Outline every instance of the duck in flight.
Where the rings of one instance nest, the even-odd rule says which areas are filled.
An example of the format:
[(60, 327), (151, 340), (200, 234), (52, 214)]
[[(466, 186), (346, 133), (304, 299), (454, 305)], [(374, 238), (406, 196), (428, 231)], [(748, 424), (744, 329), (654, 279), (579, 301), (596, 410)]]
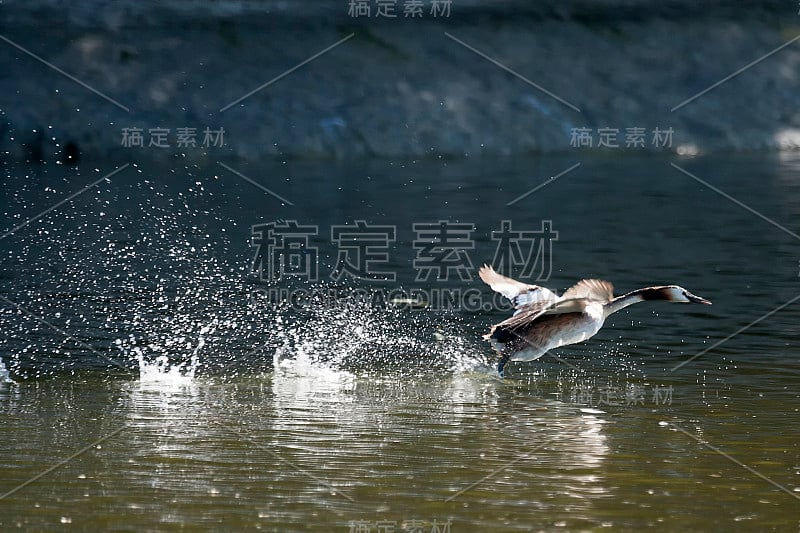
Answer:
[(493, 326), (484, 339), (489, 340), (501, 359), (497, 367), (501, 377), (507, 361), (528, 361), (538, 359), (550, 350), (562, 346), (582, 342), (594, 336), (600, 329), (608, 316), (632, 304), (644, 301), (659, 300), (690, 303), (711, 304), (708, 300), (695, 295), (677, 285), (656, 286), (639, 289), (614, 298), (612, 284), (606, 281), (591, 279), (583, 279), (569, 289), (560, 297), (546, 288), (517, 281), (497, 273), (492, 267), (485, 265), (479, 270), (479, 277), (494, 290), (512, 301), (516, 307), (513, 316)]

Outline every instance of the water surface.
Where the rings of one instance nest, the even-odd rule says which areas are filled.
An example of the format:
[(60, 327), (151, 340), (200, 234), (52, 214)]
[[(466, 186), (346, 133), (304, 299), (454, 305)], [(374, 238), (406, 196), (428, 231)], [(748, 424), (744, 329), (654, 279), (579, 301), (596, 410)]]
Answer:
[[(216, 164), (137, 163), (0, 240), (0, 356), (5, 384), (0, 384), (0, 524), (4, 529), (157, 530), (396, 531), (665, 530), (796, 530), (800, 524), (800, 403), (797, 349), (799, 282), (800, 193), (798, 160), (785, 156), (757, 155), (686, 159), (591, 157), (577, 153), (556, 157), (501, 160), (349, 163), (225, 162), (295, 205), (282, 202)], [(475, 279), (417, 280), (414, 224), (444, 220), (475, 225), (468, 257), (473, 267), (493, 260), (496, 244), (490, 233), (509, 219), (515, 228), (539, 230), (544, 220), (556, 231), (548, 287), (562, 291), (582, 276), (609, 279), (622, 292), (650, 284), (675, 282), (715, 302), (712, 307), (657, 303), (634, 306), (613, 317), (595, 339), (531, 363), (514, 364), (503, 381), (493, 374), (491, 354), (479, 336), (507, 311), (485, 308), (420, 310), (375, 308), (344, 299), (331, 308), (274, 307), (259, 297), (266, 288), (413, 289), (481, 287)], [(249, 272), (254, 256), (251, 225), (290, 220), (318, 227), (319, 280), (266, 282)], [(7, 168), (2, 200), (8, 231), (120, 165), (109, 161), (105, 168)], [(330, 227), (358, 221), (397, 227), (385, 267), (397, 274), (392, 282), (336, 281), (328, 276), (338, 260)], [(671, 161), (748, 206), (748, 210), (669, 165)], [(508, 207), (508, 203), (579, 161), (582, 165)]]

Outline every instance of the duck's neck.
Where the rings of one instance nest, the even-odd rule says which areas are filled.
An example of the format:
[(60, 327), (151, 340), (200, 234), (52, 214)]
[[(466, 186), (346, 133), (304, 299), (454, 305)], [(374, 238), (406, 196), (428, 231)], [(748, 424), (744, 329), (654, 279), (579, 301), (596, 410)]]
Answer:
[(633, 304), (647, 300), (662, 300), (667, 299), (663, 293), (664, 287), (650, 287), (632, 291), (626, 294), (615, 298), (604, 305), (604, 316), (606, 317), (620, 310)]

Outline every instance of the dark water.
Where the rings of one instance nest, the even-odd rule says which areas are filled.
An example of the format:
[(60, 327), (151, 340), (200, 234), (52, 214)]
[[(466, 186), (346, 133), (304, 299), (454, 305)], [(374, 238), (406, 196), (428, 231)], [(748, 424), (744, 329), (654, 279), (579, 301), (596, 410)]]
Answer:
[[(800, 200), (800, 159), (776, 154), (685, 159), (592, 157), (577, 152), (558, 157), (501, 160), (343, 163), (282, 161), (258, 165), (232, 161), (225, 164), (276, 193), (283, 202), (215, 162), (135, 163), (0, 240), (0, 361), (12, 382), (0, 386), (0, 525), (3, 529), (357, 531), (688, 530), (797, 530), (800, 525), (800, 366), (797, 346), (800, 299)], [(595, 338), (534, 362), (513, 364), (505, 381), (491, 373), (491, 353), (479, 336), (506, 313), (474, 277), (477, 266), (493, 260), (499, 242), (491, 238), (505, 219), (518, 230), (541, 231), (543, 223), (559, 236), (528, 261), (545, 285), (561, 291), (582, 277), (609, 279), (620, 293), (650, 284), (677, 283), (714, 302), (712, 307), (647, 302), (614, 315)], [(104, 167), (6, 167), (1, 202), (8, 232), (121, 165), (110, 161)], [(270, 283), (252, 272), (254, 225), (273, 222), (317, 227), (304, 248), (318, 253), (317, 281), (295, 276)], [(331, 244), (332, 227), (358, 222), (394, 228), (394, 239), (372, 255), (372, 269), (395, 274), (394, 281), (332, 280), (340, 248)], [(426, 239), (415, 231), (437, 222), (473, 225), (446, 280), (419, 278)], [(428, 301), (420, 311), (357, 298), (400, 290)], [(671, 166), (672, 162), (747, 206), (742, 206)], [(516, 198), (577, 163), (582, 164), (517, 202)], [(306, 296), (337, 295), (308, 307)], [(303, 295), (291, 305), (274, 295)]]

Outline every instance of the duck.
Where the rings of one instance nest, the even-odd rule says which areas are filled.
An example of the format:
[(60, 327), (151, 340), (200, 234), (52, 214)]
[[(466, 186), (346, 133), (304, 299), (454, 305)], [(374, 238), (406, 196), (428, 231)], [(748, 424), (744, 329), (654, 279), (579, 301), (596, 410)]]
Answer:
[(545, 287), (524, 283), (499, 274), (491, 266), (483, 265), (479, 270), (479, 277), (494, 291), (509, 299), (514, 304), (515, 310), (512, 316), (492, 326), (490, 330), (483, 338), (491, 343), (499, 358), (497, 370), (502, 378), (508, 361), (530, 361), (538, 359), (551, 350), (563, 346), (582, 342), (594, 336), (601, 329), (608, 316), (636, 303), (659, 300), (710, 305), (711, 301), (696, 295), (677, 285), (664, 285), (641, 288), (617, 297), (613, 297), (613, 285), (607, 281), (596, 279), (582, 279), (560, 296)]

